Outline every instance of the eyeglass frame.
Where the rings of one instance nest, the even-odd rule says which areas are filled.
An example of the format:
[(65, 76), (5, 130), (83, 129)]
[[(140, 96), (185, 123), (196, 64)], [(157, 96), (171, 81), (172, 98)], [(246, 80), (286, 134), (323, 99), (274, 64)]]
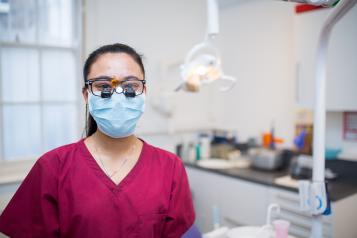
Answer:
[[(128, 81), (130, 81), (134, 79), (136, 81), (140, 81), (142, 84), (143, 88), (141, 93), (134, 96), (138, 96), (142, 94), (143, 94), (146, 87), (146, 80), (144, 79), (142, 80), (134, 76), (131, 76), (127, 77), (123, 80), (119, 80), (118, 79), (114, 77), (104, 76), (94, 78), (85, 80), (85, 85), (87, 85), (90, 89), (91, 94), (98, 97), (103, 97), (100, 95), (95, 95), (92, 88), (92, 84), (96, 81), (116, 80), (117, 80), (121, 83)], [(112, 92), (111, 92), (110, 96), (113, 95), (114, 92), (118, 94), (124, 93), (123, 94), (125, 95), (124, 89), (123, 91), (119, 93), (116, 90), (116, 86)]]

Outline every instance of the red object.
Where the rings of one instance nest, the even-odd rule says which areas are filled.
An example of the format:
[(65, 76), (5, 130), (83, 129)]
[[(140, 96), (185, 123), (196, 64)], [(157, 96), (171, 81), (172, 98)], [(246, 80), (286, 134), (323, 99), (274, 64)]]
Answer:
[(317, 6), (306, 4), (299, 4), (295, 6), (295, 13), (299, 14), (302, 13), (316, 10), (323, 9), (325, 9), (321, 6)]
[(343, 134), (343, 138), (346, 140), (357, 140), (357, 112), (344, 112)]
[(118, 186), (101, 169), (86, 147), (83, 140), (76, 143), (60, 147), (45, 154), (37, 161), (0, 217), (0, 231), (9, 236), (18, 238), (25, 237), (60, 237), (97, 238), (101, 237), (110, 238), (121, 238), (180, 237), (193, 224), (195, 216), (187, 176), (182, 161), (175, 155), (150, 145), (144, 142), (139, 160), (134, 167)]

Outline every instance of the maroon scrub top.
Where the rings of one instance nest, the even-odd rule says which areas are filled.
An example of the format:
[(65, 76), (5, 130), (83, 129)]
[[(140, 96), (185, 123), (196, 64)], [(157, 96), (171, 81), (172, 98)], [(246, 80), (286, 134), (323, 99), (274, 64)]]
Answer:
[(117, 185), (106, 175), (89, 152), (82, 138), (79, 142), (60, 147), (45, 154), (37, 161), (21, 185), (0, 217), (0, 231), (11, 237), (59, 237), (98, 238), (125, 238), (138, 237), (142, 238), (159, 237), (179, 237), (193, 225), (195, 216), (187, 176), (182, 162), (176, 155), (148, 144), (144, 142), (140, 156), (136, 164), (126, 177)]

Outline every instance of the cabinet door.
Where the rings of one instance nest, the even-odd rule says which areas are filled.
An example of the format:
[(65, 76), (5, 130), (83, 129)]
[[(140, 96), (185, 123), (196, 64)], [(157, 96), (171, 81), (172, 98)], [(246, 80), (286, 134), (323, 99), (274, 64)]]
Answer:
[(356, 227), (357, 221), (357, 194), (354, 194), (336, 202), (332, 203), (332, 212), (333, 216), (332, 217), (334, 237), (339, 238), (337, 237), (350, 238), (357, 238), (357, 225)]
[[(335, 111), (357, 110), (357, 44), (357, 28), (354, 26), (357, 21), (357, 5), (335, 25), (332, 33), (328, 50), (327, 73), (327, 89), (326, 105), (328, 110)], [(315, 58), (317, 49), (318, 39), (324, 22), (333, 9), (321, 10), (303, 13), (295, 15), (294, 20), (294, 51), (296, 63), (297, 97), (297, 101), (302, 107), (313, 108), (315, 89)]]
[(195, 205), (196, 215), (196, 223), (203, 233), (213, 230), (212, 206), (217, 206), (220, 214), (220, 221), (221, 225), (226, 225), (230, 227), (233, 227), (241, 225), (263, 225), (266, 221), (267, 197), (268, 192), (267, 187), (253, 183), (244, 181), (239, 179), (217, 174), (212, 172), (191, 168), (187, 168), (187, 171)]
[[(311, 234), (311, 230), (312, 216), (308, 214), (301, 211), (299, 203), (299, 196), (297, 192), (291, 192), (279, 189), (274, 188), (270, 188), (269, 193), (269, 197), (270, 203), (278, 203), (281, 209), (280, 215), (272, 214), (276, 215), (272, 220), (276, 218), (287, 220), (290, 222), (289, 234), (293, 235), (297, 237), (305, 238), (309, 238)], [(325, 216), (327, 217), (323, 217), (323, 230), (324, 238), (332, 238), (333, 234), (331, 218), (330, 216)]]

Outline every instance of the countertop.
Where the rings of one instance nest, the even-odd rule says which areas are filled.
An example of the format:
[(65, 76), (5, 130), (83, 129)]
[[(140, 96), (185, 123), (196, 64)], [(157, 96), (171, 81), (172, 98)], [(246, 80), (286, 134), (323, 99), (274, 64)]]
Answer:
[[(334, 202), (340, 200), (349, 196), (357, 193), (357, 162), (353, 162), (341, 160), (335, 160), (331, 161), (326, 161), (326, 167), (331, 168), (334, 172), (338, 173), (338, 178), (328, 181), (328, 188), (330, 195), (330, 199)], [(248, 168), (213, 169), (209, 169), (198, 166), (196, 163), (188, 162), (184, 162), (187, 167), (206, 171), (218, 174), (248, 181), (264, 185), (280, 188), (291, 191), (297, 192), (299, 190), (293, 187), (280, 185), (275, 182), (277, 178), (288, 175), (288, 170), (274, 171), (265, 171)]]

